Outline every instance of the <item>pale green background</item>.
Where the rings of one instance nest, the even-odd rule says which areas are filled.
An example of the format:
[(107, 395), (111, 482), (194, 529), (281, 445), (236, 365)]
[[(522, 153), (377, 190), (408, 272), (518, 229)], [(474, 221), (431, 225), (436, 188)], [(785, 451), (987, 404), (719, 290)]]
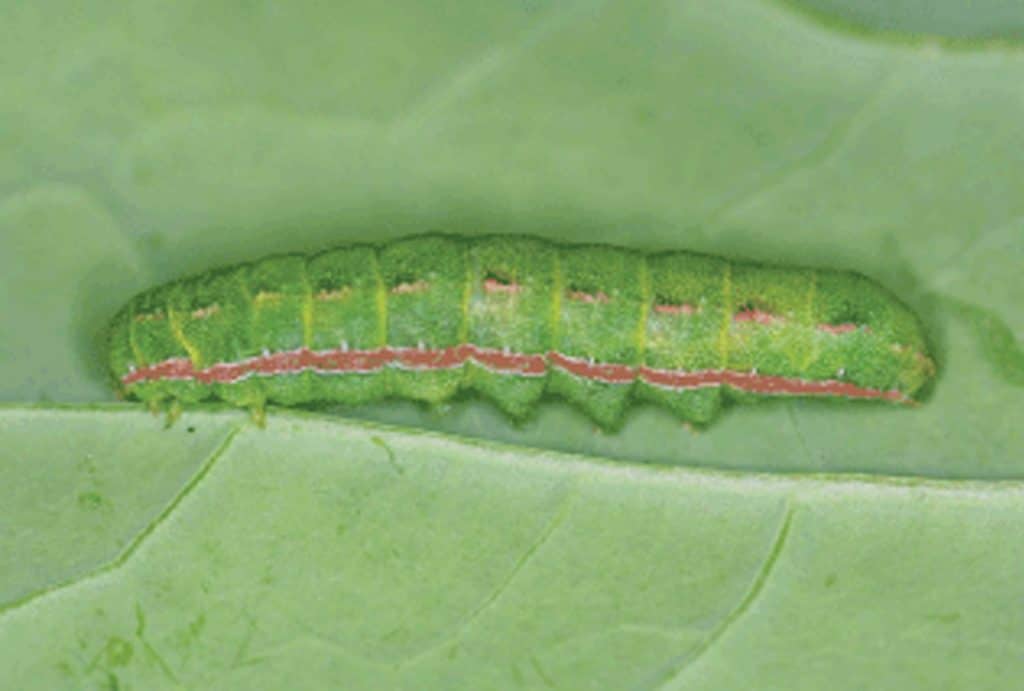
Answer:
[[(0, 669), (21, 688), (548, 688), (1011, 689), (1024, 675), (1023, 485), (1024, 333), (1024, 47), (1016, 43), (1024, 12), (1007, 3), (838, 3), (834, 1), (295, 3), (2, 3), (0, 10), (0, 416)], [(104, 321), (136, 291), (179, 275), (279, 251), (310, 251), (354, 240), (380, 241), (433, 228), (461, 233), (528, 232), (564, 242), (602, 241), (643, 249), (685, 248), (754, 259), (857, 269), (898, 292), (926, 321), (942, 370), (932, 399), (917, 410), (785, 401), (732, 410), (714, 427), (696, 433), (657, 409), (636, 407), (619, 434), (605, 434), (557, 400), (519, 429), (482, 401), (463, 401), (433, 412), (401, 401), (355, 410), (271, 411), (268, 430), (256, 430), (242, 414), (196, 409), (170, 430), (135, 406), (113, 403), (101, 361)]]

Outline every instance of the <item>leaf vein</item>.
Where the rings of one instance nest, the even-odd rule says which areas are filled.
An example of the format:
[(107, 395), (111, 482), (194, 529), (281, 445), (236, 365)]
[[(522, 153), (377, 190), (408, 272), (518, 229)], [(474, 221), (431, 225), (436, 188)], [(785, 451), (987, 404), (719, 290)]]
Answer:
[(411, 106), (407, 112), (394, 121), (390, 133), (391, 143), (398, 144), (422, 133), (423, 128), (454, 104), (479, 87), (487, 78), (514, 63), (525, 52), (557, 32), (583, 9), (590, 8), (595, 11), (603, 5), (605, 0), (561, 4), (554, 10), (540, 17), (510, 43), (490, 47), (465, 66), (451, 73), (429, 93)]
[(517, 577), (564, 522), (567, 517), (575, 495), (574, 489), (570, 488), (558, 509), (533, 542), (524, 552), (490, 594), (485, 597), (456, 627), (448, 636), (409, 655), (398, 665), (399, 670), (406, 667), (434, 652), (458, 640), (467, 629), (476, 621), (506, 592)]
[(76, 578), (56, 584), (24, 596), (0, 608), (0, 620), (11, 613), (57, 593), (66, 591), (115, 571), (124, 566), (161, 525), (165, 523), (175, 511), (209, 473), (217, 461), (227, 450), (242, 429), (240, 425), (231, 429), (220, 444), (203, 462), (198, 470), (155, 518), (133, 537), (124, 550), (113, 559)]
[(661, 675), (662, 680), (656, 683), (652, 688), (658, 690), (667, 688), (672, 681), (678, 679), (712, 648), (731, 629), (733, 625), (747, 613), (759, 597), (772, 573), (787, 542), (795, 510), (788, 502), (784, 514), (767, 555), (752, 579), (747, 591), (733, 610), (726, 615), (697, 646), (672, 660)]
[(798, 175), (811, 173), (827, 164), (871, 121), (869, 117), (899, 82), (899, 70), (894, 70), (881, 78), (871, 91), (853, 111), (838, 123), (818, 142), (805, 153), (756, 179), (751, 187), (731, 195), (703, 218), (699, 224), (702, 228), (713, 227), (730, 214), (752, 203), (784, 185)]

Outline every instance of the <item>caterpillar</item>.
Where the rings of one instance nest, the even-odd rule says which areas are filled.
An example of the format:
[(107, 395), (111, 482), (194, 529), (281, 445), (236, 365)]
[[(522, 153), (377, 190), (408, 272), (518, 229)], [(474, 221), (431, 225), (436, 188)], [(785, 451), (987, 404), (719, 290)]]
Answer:
[(642, 399), (662, 405), (684, 420), (698, 424), (710, 422), (727, 402), (778, 396), (836, 397), (912, 404), (936, 373), (919, 320), (901, 302), (875, 282), (853, 272), (773, 266), (681, 251), (647, 254), (608, 245), (560, 245), (529, 236), (461, 237), (428, 233), (381, 245), (355, 244), (312, 255), (280, 255), (212, 271), (156, 287), (133, 298), (113, 319), (109, 331), (109, 365), (120, 394), (156, 405), (179, 405), (214, 398), (261, 413), (267, 401), (291, 406), (322, 400), (358, 405), (391, 396), (440, 403), (466, 388), (488, 397), (513, 419), (526, 418), (544, 394), (562, 395), (606, 429), (618, 426), (631, 399)]

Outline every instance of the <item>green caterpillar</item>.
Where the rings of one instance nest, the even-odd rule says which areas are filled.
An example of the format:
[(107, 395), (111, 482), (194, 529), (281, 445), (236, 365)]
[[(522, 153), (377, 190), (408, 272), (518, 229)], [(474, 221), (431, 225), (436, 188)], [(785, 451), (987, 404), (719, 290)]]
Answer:
[(632, 397), (663, 404), (684, 420), (706, 424), (727, 401), (779, 395), (860, 398), (910, 404), (936, 372), (917, 318), (903, 304), (875, 283), (855, 273), (762, 265), (685, 252), (645, 254), (618, 247), (595, 245), (564, 246), (525, 236), (463, 238), (432, 234), (411, 237), (380, 246), (352, 245), (310, 256), (284, 255), (217, 270), (155, 288), (133, 298), (113, 320), (109, 340), (110, 367), (121, 393), (152, 403), (190, 403), (213, 397), (261, 412), (267, 401), (292, 405), (321, 400), (357, 404), (394, 396), (439, 403), (468, 387), (494, 400), (510, 416), (523, 419), (546, 392), (564, 396), (604, 427), (616, 427)]

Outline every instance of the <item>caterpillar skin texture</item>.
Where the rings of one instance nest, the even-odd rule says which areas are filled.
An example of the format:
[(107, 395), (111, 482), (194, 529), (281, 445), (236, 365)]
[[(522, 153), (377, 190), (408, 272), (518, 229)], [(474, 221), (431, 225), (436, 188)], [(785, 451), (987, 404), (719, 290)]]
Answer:
[(594, 245), (564, 246), (525, 236), (465, 238), (432, 234), (411, 237), (380, 246), (352, 245), (309, 256), (278, 256), (205, 273), (136, 295), (113, 320), (109, 341), (110, 366), (122, 394), (149, 402), (191, 403), (212, 397), (260, 411), (267, 401), (290, 405), (321, 401), (361, 404), (392, 396), (440, 403), (464, 388), (481, 392), (514, 418), (525, 417), (546, 392), (566, 397), (604, 427), (616, 427), (632, 397), (654, 401), (695, 424), (709, 422), (727, 401), (773, 396), (844, 397), (908, 404), (935, 373), (918, 320), (900, 301), (875, 283), (855, 273), (763, 265), (683, 252), (644, 254), (617, 247)]

